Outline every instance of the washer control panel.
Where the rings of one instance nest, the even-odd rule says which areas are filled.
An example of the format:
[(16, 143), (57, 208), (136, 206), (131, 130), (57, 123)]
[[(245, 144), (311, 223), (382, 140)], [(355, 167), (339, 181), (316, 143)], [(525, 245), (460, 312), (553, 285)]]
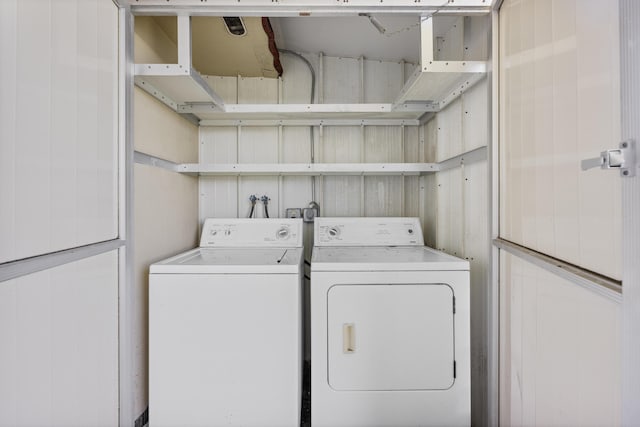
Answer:
[(204, 223), (201, 236), (200, 247), (302, 247), (302, 240), (303, 234), (302, 229), (303, 223), (302, 219), (287, 219), (279, 218), (267, 219), (263, 218), (257, 219), (228, 219), (208, 218)]
[(368, 217), (362, 218), (344, 218), (318, 217), (315, 221), (314, 237), (316, 246), (424, 246), (424, 241), (419, 218), (399, 218), (395, 217), (381, 218)]

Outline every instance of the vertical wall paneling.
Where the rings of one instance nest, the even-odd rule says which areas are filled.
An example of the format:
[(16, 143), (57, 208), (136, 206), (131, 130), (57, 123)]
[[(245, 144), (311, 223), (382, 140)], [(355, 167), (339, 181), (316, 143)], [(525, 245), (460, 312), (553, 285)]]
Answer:
[[(403, 197), (404, 201), (403, 210), (403, 215), (410, 217), (420, 217), (420, 195), (422, 191), (420, 189), (420, 177), (412, 176), (405, 176), (403, 179)], [(404, 126), (403, 149), (404, 147), (403, 157), (403, 161), (408, 162), (422, 162), (420, 154), (420, 127), (416, 126)]]
[[(236, 177), (204, 177), (200, 178), (200, 201), (199, 206), (201, 219), (209, 217), (236, 217), (238, 204), (237, 181)], [(200, 162), (204, 164), (211, 163), (237, 163), (237, 142), (238, 130), (234, 127), (223, 127), (209, 128), (201, 127), (199, 132), (200, 146)]]
[(438, 124), (437, 128), (438, 132), (437, 139), (438, 143), (436, 161), (442, 161), (462, 153), (463, 151), (463, 141), (462, 136), (463, 124), (462, 115), (462, 96), (449, 105), (442, 111), (438, 113)]
[[(365, 84), (364, 57), (360, 56), (358, 59), (359, 71), (359, 79), (360, 85), (358, 103), (364, 103), (365, 94), (364, 96)], [(366, 184), (364, 176), (360, 176), (360, 216), (366, 216), (366, 204), (367, 202), (365, 186)], [(360, 162), (365, 162), (365, 141), (366, 137), (365, 132), (365, 126), (363, 125), (359, 128), (361, 129), (360, 142)]]
[[(241, 136), (238, 143), (239, 163), (278, 163), (278, 127), (247, 127), (242, 128)], [(255, 194), (259, 198), (266, 194), (271, 200), (269, 203), (273, 217), (278, 215), (277, 208), (279, 206), (278, 195), (278, 177), (261, 177), (242, 176), (239, 181), (238, 198), (239, 214), (250, 209), (249, 195)], [(263, 205), (260, 203), (256, 205), (256, 217), (264, 217)]]
[(462, 59), (471, 61), (476, 60), (485, 60), (490, 57), (490, 46), (489, 41), (490, 27), (489, 16), (478, 15), (480, 16), (466, 17), (464, 19), (463, 42), (464, 46), (464, 50)]
[(488, 125), (490, 137), (488, 141), (488, 180), (487, 184), (489, 199), (487, 226), (489, 230), (488, 253), (489, 262), (487, 266), (489, 270), (486, 297), (486, 303), (487, 317), (485, 322), (487, 326), (486, 333), (487, 352), (486, 376), (487, 380), (486, 389), (487, 412), (485, 417), (479, 417), (480, 421), (488, 425), (499, 425), (500, 417), (501, 360), (503, 360), (500, 348), (501, 335), (500, 318), (504, 317), (502, 313), (504, 307), (499, 287), (499, 276), (500, 272), (499, 257), (499, 251), (493, 244), (493, 240), (499, 236), (499, 148), (499, 104), (499, 30), (501, 24), (499, 18), (499, 9), (494, 8), (490, 16), (491, 30), (488, 38), (490, 42), (489, 58), (491, 63), (491, 67), (487, 77), (488, 87), (489, 108)]
[(118, 425), (118, 315), (117, 274), (118, 256), (114, 251), (2, 283), (0, 287), (0, 339), (4, 344), (0, 348), (0, 425), (14, 426), (49, 425), (83, 425), (108, 426)]
[(488, 125), (489, 112), (487, 106), (487, 100), (488, 80), (486, 79), (479, 82), (470, 89), (465, 92), (463, 110), (461, 113), (463, 118), (461, 130), (462, 132), (462, 151), (470, 151), (476, 148), (487, 145)]
[[(400, 216), (406, 216), (405, 212), (406, 202), (405, 192), (406, 190), (406, 181), (404, 175), (400, 177), (400, 193), (401, 197), (400, 208)], [(401, 161), (406, 163), (406, 159), (405, 155), (406, 151), (405, 146), (405, 142), (406, 134), (404, 125), (402, 125), (400, 130), (401, 146)]]
[(464, 258), (469, 261), (471, 280), (470, 299), (472, 304), (471, 317), (472, 381), (472, 409), (476, 422), (485, 419), (487, 403), (486, 383), (487, 379), (487, 324), (486, 320), (488, 315), (486, 302), (488, 292), (487, 271), (489, 259), (488, 248), (489, 231), (487, 225), (488, 199), (488, 173), (486, 161), (464, 166), (462, 183), (463, 189)]
[(437, 208), (438, 200), (437, 174), (431, 174), (420, 177), (420, 197), (423, 199), (421, 216), (425, 245), (435, 248), (438, 248), (437, 234), (438, 228), (438, 212)]
[[(457, 167), (424, 177), (421, 190), (424, 194), (423, 220), (425, 229), (425, 243), (447, 253), (469, 260), (471, 269), (471, 416), (473, 425), (485, 425), (487, 418), (487, 321), (488, 281), (487, 266), (489, 259), (488, 179), (487, 161), (468, 164), (461, 164)], [(488, 78), (477, 84), (426, 122), (422, 128), (424, 141), (422, 156), (426, 162), (443, 161), (479, 147), (487, 146), (490, 134), (488, 125), (490, 104)], [(452, 21), (452, 25), (444, 35), (436, 40), (437, 55), (445, 59), (470, 58), (486, 59), (488, 55), (488, 30), (485, 20), (469, 21), (465, 18)]]
[(204, 76), (205, 80), (212, 89), (222, 98), (225, 103), (233, 104), (238, 103), (238, 92), (237, 77), (219, 76)]
[(135, 146), (133, 124), (134, 76), (130, 65), (134, 56), (134, 18), (129, 9), (120, 8), (118, 12), (119, 50), (118, 112), (119, 186), (119, 238), (125, 240), (125, 244), (118, 252), (118, 342), (119, 363), (118, 368), (119, 382), (118, 411), (119, 425), (129, 425), (139, 416), (135, 409), (136, 403), (134, 350), (136, 333), (131, 326), (134, 322), (136, 310), (135, 299), (135, 289), (130, 284), (135, 283), (134, 232), (134, 156)]
[[(52, 240), (62, 242), (65, 247), (72, 247), (76, 238), (74, 219), (76, 215), (76, 201), (74, 196), (78, 190), (78, 186), (84, 184), (76, 182), (76, 170), (67, 167), (67, 162), (71, 159), (76, 159), (76, 135), (69, 137), (69, 128), (77, 128), (78, 116), (76, 101), (78, 90), (76, 83), (78, 76), (78, 65), (79, 59), (76, 51), (78, 32), (78, 11), (73, 3), (62, 3), (60, 7), (52, 10), (52, 35), (51, 42), (52, 56), (59, 59), (52, 63), (51, 75), (52, 81), (57, 81), (58, 85), (51, 100), (51, 167), (59, 179), (51, 181), (51, 191), (54, 196), (50, 201), (51, 217), (61, 225), (52, 229)], [(112, 86), (107, 82), (107, 87)]]
[(503, 372), (507, 407), (503, 408), (501, 423), (507, 425), (582, 425), (587, 426), (620, 425), (621, 407), (620, 333), (621, 307), (619, 303), (568, 282), (519, 258), (503, 252), (501, 259), (501, 292), (508, 307), (505, 312), (503, 339), (504, 354), (511, 361)]
[[(312, 103), (311, 96), (311, 73), (306, 63), (299, 58), (287, 53), (282, 53), (280, 57), (283, 68), (281, 102), (291, 104), (305, 104)], [(317, 96), (319, 80), (318, 71), (318, 59), (317, 55), (302, 54), (311, 63), (314, 68), (316, 79), (315, 97)]]
[(3, 60), (0, 64), (0, 93), (2, 93), (2, 100), (0, 104), (0, 194), (7, 203), (0, 203), (0, 233), (3, 237), (3, 242), (0, 246), (0, 262), (15, 259), (16, 223), (16, 213), (14, 207), (16, 200), (16, 164), (14, 160), (16, 158), (17, 122), (17, 94), (16, 83), (18, 79), (18, 71), (16, 66), (17, 50), (16, 38), (18, 30), (18, 0), (0, 2), (0, 50)]
[[(597, 156), (603, 149), (617, 146), (620, 139), (618, 2), (611, 0), (566, 1), (560, 2), (527, 0), (523, 1), (505, 1), (501, 9), (500, 65), (501, 167), (501, 237), (615, 279), (621, 279), (621, 185), (618, 176), (597, 170), (580, 171), (580, 160)], [(609, 224), (609, 232), (602, 236), (592, 231), (604, 223)]]
[[(244, 127), (238, 141), (238, 163), (278, 163), (278, 127)], [(259, 198), (264, 195), (270, 198), (269, 206), (272, 216), (278, 216), (278, 177), (240, 177), (238, 189), (238, 210), (241, 217), (243, 212), (250, 210), (249, 196), (254, 194)], [(238, 103), (278, 103), (278, 79), (252, 78), (239, 77), (238, 82)], [(259, 202), (256, 206), (256, 217), (264, 217), (263, 205)]]
[[(20, 1), (10, 0), (2, 3), (2, 38), (0, 53), (4, 59), (0, 67), (2, 90), (0, 125), (2, 132), (0, 164), (2, 172), (0, 197), (7, 201), (0, 210), (0, 228), (3, 238), (0, 248), (0, 263), (115, 238), (117, 233), (117, 146), (115, 142), (117, 81), (117, 8), (109, 1), (58, 2)], [(38, 126), (33, 125), (33, 117), (38, 117)]]
[[(285, 103), (305, 103), (314, 102), (311, 98), (312, 83), (311, 72), (305, 62), (300, 59), (288, 54), (280, 56), (283, 60), (282, 95), (280, 102)], [(311, 139), (313, 134), (315, 152), (312, 157), (317, 161), (318, 157), (317, 151), (319, 146), (319, 136), (316, 129), (307, 127), (283, 127), (282, 134), (282, 149), (280, 161), (286, 163), (310, 163), (312, 158), (311, 147)], [(312, 177), (292, 177), (286, 176), (282, 178), (282, 185), (281, 204), (283, 208), (304, 208), (313, 199), (312, 190)], [(318, 71), (319, 59), (317, 55), (304, 54), (303, 56), (311, 63), (316, 76), (314, 96), (317, 99), (321, 85)], [(280, 213), (284, 215), (285, 209)]]
[[(323, 198), (324, 203), (323, 216), (361, 216), (361, 176), (324, 176), (323, 181)], [(337, 127), (324, 127), (322, 143), (322, 162), (331, 163), (361, 162), (361, 147), (362, 131), (361, 127), (341, 126)]]
[[(200, 163), (233, 163), (286, 162), (305, 163), (311, 160), (310, 129), (305, 126), (280, 126), (267, 127), (201, 127), (200, 132)], [(418, 177), (386, 176), (329, 176), (316, 178), (316, 192), (322, 215), (343, 216), (373, 215), (420, 215), (419, 181)], [(408, 64), (353, 58), (327, 57), (323, 55), (303, 54), (314, 66), (316, 74), (316, 100), (331, 103), (392, 102), (404, 81), (406, 68), (412, 68)], [(320, 125), (314, 131), (315, 162), (421, 162), (417, 126), (326, 126)], [(311, 193), (312, 178), (297, 176), (269, 177), (204, 177), (200, 178), (200, 219), (210, 216), (247, 216), (249, 209), (248, 195), (256, 193), (266, 194), (271, 197), (271, 213), (283, 216), (288, 207), (305, 207), (313, 197)], [(274, 79), (261, 79), (206, 77), (210, 85), (221, 93), (226, 102), (255, 103), (267, 102), (294, 103), (308, 103), (311, 93), (309, 69), (305, 63), (293, 55), (282, 54), (284, 73), (280, 82)]]
[[(589, 0), (586, 2), (580, 1), (576, 8), (577, 70), (588, 70), (587, 74), (578, 78), (578, 108), (577, 117), (579, 125), (577, 129), (578, 147), (581, 158), (588, 158), (590, 153), (596, 154), (606, 148), (616, 148), (620, 138), (620, 78), (619, 1), (606, 1), (606, 7), (602, 8), (602, 0)], [(579, 212), (583, 213), (580, 218), (580, 241), (579, 254), (581, 263), (591, 269), (621, 278), (622, 203), (621, 194), (621, 181), (616, 174), (597, 173), (602, 171), (579, 176), (578, 203)], [(610, 222), (615, 231), (595, 240), (591, 231), (602, 225), (605, 219)], [(594, 25), (603, 25), (605, 29), (604, 34), (594, 34), (593, 29)], [(607, 258), (603, 258), (604, 248), (610, 248), (614, 255)], [(604, 203), (596, 197), (601, 194), (609, 194), (610, 199)], [(602, 110), (589, 107), (601, 102), (606, 105)]]
[[(623, 343), (622, 366), (623, 377), (622, 388), (623, 403), (622, 408), (622, 425), (633, 425), (640, 417), (640, 372), (637, 362), (640, 356), (640, 266), (637, 261), (640, 257), (640, 173), (633, 178), (625, 178), (623, 184), (623, 257), (623, 320), (622, 339)], [(634, 138), (637, 145), (640, 138), (640, 123), (637, 119), (640, 114), (640, 85), (637, 77), (640, 73), (640, 4), (632, 0), (621, 0), (620, 5), (620, 26), (622, 139)]]
[[(308, 127), (290, 127), (283, 127), (283, 141), (281, 159), (282, 163), (309, 163), (311, 158), (311, 153), (310, 132)], [(285, 176), (283, 179), (283, 192), (282, 196), (284, 208), (299, 208), (306, 207), (308, 203), (312, 200), (311, 187), (312, 186), (311, 177), (293, 177)], [(315, 131), (315, 145), (318, 145), (318, 135)]]
[[(16, 237), (15, 242), (3, 242), (2, 246), (11, 245), (13, 250), (9, 257), (0, 260), (5, 261), (31, 256), (51, 251), (51, 243), (50, 239), (51, 219), (48, 208), (51, 204), (52, 195), (49, 188), (51, 164), (51, 142), (48, 134), (51, 126), (51, 71), (52, 65), (51, 61), (42, 61), (42, 57), (50, 55), (49, 46), (40, 42), (51, 38), (51, 3), (41, 4), (35, 1), (18, 1), (17, 6), (17, 31), (14, 39), (16, 43), (16, 61), (13, 65), (17, 70), (17, 80), (13, 82), (16, 92), (16, 122), (8, 125), (16, 127), (16, 140), (1, 142), (15, 144), (15, 150), (13, 159), (16, 163), (14, 181), (16, 188), (14, 205)], [(77, 141), (87, 137), (80, 127), (75, 127), (74, 137)], [(86, 97), (90, 99), (94, 95), (88, 83), (84, 88), (79, 81), (79, 87), (88, 90)], [(90, 62), (91, 52), (82, 52), (80, 45), (75, 56), (86, 55)], [(39, 126), (28, 125), (33, 117), (39, 117)], [(89, 147), (96, 145), (92, 137), (86, 142)], [(76, 97), (74, 105), (80, 104), (83, 100)], [(85, 38), (92, 39), (95, 35), (85, 33)], [(76, 144), (75, 151), (81, 151), (83, 147)], [(81, 68), (76, 72), (86, 75)], [(44, 209), (46, 215), (40, 215)], [(82, 182), (76, 184), (81, 187)]]
[(456, 61), (463, 60), (464, 44), (464, 17), (452, 18), (450, 25), (445, 33), (440, 35), (436, 35), (434, 56), (436, 60), (449, 60)]
[[(365, 186), (364, 190), (366, 205), (364, 206), (365, 216), (401, 216), (403, 209), (403, 176), (378, 177), (372, 176), (370, 177), (363, 177)], [(392, 162), (396, 163), (403, 162), (404, 154), (403, 144), (404, 134), (403, 126), (368, 126), (364, 129), (363, 142), (363, 161), (373, 163)]]
[[(34, 261), (48, 262), (50, 253), (118, 238), (119, 225), (118, 86), (118, 9), (110, 0), (89, 0), (81, 2), (52, 2), (7, 0), (0, 5), (0, 147), (0, 263), (41, 255), (45, 258)], [(7, 345), (0, 346), (0, 425), (117, 425), (119, 404), (118, 303), (119, 278), (118, 251), (112, 251), (3, 282), (0, 287), (0, 342)]]
[(401, 63), (365, 59), (364, 62), (363, 102), (368, 103), (387, 103), (392, 102), (400, 92), (404, 84), (404, 75), (403, 64)]
[[(365, 180), (365, 176), (363, 174), (360, 178), (360, 212), (359, 216), (365, 216), (366, 202)], [(359, 162), (365, 162), (365, 126), (361, 124), (360, 129), (360, 153)]]
[(344, 103), (358, 103), (361, 95), (361, 84), (359, 60), (355, 58), (343, 58), (323, 56), (323, 88), (323, 103), (329, 104)]
[[(135, 308), (131, 324), (134, 346), (133, 353), (134, 375), (134, 416), (138, 417), (148, 406), (147, 338), (148, 334), (148, 267), (155, 262), (195, 246), (198, 238), (198, 179), (147, 165), (135, 164), (134, 169), (134, 205), (133, 220), (135, 225), (134, 234), (134, 288), (132, 292), (132, 303)], [(133, 101), (134, 145), (136, 150), (178, 163), (194, 163), (198, 161), (198, 128), (175, 113), (162, 103), (139, 88), (135, 88)], [(217, 146), (207, 148), (225, 153), (230, 150), (224, 140)]]
[[(617, 146), (620, 139), (619, 20), (617, 1), (505, 1), (500, 11), (500, 190), (500, 236), (517, 243), (615, 279), (621, 279), (621, 180), (618, 174), (600, 170), (580, 171), (580, 160), (598, 155), (599, 151)], [(515, 256), (503, 253), (500, 259), (501, 349), (500, 422), (506, 425), (620, 425), (621, 408), (621, 315), (620, 304), (568, 282)], [(602, 236), (592, 230), (602, 228), (605, 223), (609, 231)], [(560, 390), (580, 390), (568, 394)]]
[[(176, 43), (163, 29), (158, 23), (156, 17), (146, 16), (137, 16), (135, 19), (135, 34), (134, 36), (136, 49), (134, 49), (134, 63), (141, 64), (174, 64), (178, 63), (178, 51)], [(168, 18), (159, 18), (163, 20)], [(172, 19), (177, 20), (174, 16)]]

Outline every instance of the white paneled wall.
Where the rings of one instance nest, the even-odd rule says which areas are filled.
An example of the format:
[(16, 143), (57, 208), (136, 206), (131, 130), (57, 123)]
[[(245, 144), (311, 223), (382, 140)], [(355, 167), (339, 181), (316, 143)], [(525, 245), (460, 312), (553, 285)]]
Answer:
[[(252, 127), (248, 126), (228, 127), (209, 126), (200, 128), (200, 163), (307, 163), (311, 161), (311, 144), (309, 127), (291, 126)], [(316, 178), (316, 200), (321, 206), (321, 214), (327, 216), (381, 216), (420, 215), (420, 190), (418, 177), (384, 177), (330, 176)], [(392, 102), (404, 83), (407, 70), (412, 68), (411, 64), (355, 58), (328, 57), (308, 54), (308, 58), (316, 70), (316, 102), (333, 103)], [(421, 143), (417, 126), (323, 126), (314, 128), (314, 160), (319, 163), (382, 162), (421, 162)], [(303, 208), (312, 200), (312, 177), (200, 177), (200, 217), (246, 217), (250, 210), (249, 195), (268, 195), (271, 199), (269, 209), (271, 216), (284, 216), (286, 207)], [(281, 54), (285, 74), (281, 79), (218, 77), (207, 77), (207, 81), (228, 103), (309, 103), (311, 93), (311, 80), (308, 68), (300, 59), (286, 54)], [(259, 204), (258, 216), (264, 215)], [(322, 63), (322, 73), (318, 68)]]
[(114, 238), (117, 234), (117, 156), (116, 127), (117, 113), (117, 9), (110, 0), (67, 1), (3, 0), (0, 4), (0, 169), (0, 263)]
[[(0, 166), (0, 264), (41, 255), (32, 265), (50, 262), (50, 253), (118, 238), (119, 195), (118, 84), (118, 9), (111, 0), (8, 0), (0, 2)], [(113, 251), (23, 276), (0, 283), (0, 426), (113, 426), (119, 423), (119, 366), (118, 317), (119, 253)]]
[(0, 426), (99, 426), (110, 427), (118, 425), (118, 287), (118, 255), (115, 251), (0, 283)]
[[(198, 179), (151, 166), (136, 164), (134, 168), (134, 280), (130, 304), (135, 308), (130, 327), (134, 345), (132, 357), (133, 361), (133, 408), (134, 418), (139, 418), (148, 407), (148, 279), (149, 267), (153, 263), (196, 246), (198, 241)], [(134, 88), (133, 113), (134, 146), (136, 151), (165, 159), (177, 163), (192, 163), (198, 160), (198, 128), (143, 90)], [(144, 17), (135, 19), (135, 55), (138, 62), (160, 62), (171, 59), (176, 53), (175, 47), (153, 19)]]
[[(488, 277), (487, 272), (489, 256), (488, 187), (488, 168), (486, 160), (439, 172), (423, 178), (424, 204), (422, 217), (426, 244), (448, 253), (469, 260), (471, 267), (471, 348), (472, 424), (484, 425), (486, 417), (486, 365), (487, 359), (486, 336)], [(425, 138), (424, 150), (427, 162), (445, 160), (482, 146), (486, 146), (488, 139), (489, 83), (486, 79), (481, 81), (425, 124), (423, 131)]]
[(500, 263), (501, 325), (501, 359), (507, 361), (501, 365), (501, 424), (511, 426), (620, 426), (621, 406), (621, 304), (558, 277), (510, 254), (502, 252)]
[[(613, 0), (561, 1), (523, 0), (504, 2), (500, 12), (501, 28), (500, 134), (501, 158), (500, 236), (508, 240), (616, 279), (621, 279), (621, 183), (617, 173), (598, 170), (580, 171), (580, 160), (595, 157), (603, 150), (618, 147), (620, 131), (618, 2)], [(607, 232), (601, 233), (602, 224), (607, 224)]]
[[(198, 179), (151, 166), (136, 164), (134, 168), (134, 279), (131, 303), (135, 308), (131, 326), (134, 344), (133, 365), (134, 375), (134, 415), (136, 419), (148, 407), (148, 278), (149, 266), (153, 263), (182, 251), (195, 247), (198, 241)], [(137, 151), (156, 156), (178, 163), (196, 163), (198, 156), (198, 128), (137, 87), (134, 93), (134, 144)]]

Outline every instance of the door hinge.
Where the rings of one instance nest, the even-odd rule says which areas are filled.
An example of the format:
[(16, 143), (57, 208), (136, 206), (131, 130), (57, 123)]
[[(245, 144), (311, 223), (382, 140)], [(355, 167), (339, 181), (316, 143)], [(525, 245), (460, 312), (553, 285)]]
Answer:
[(456, 312), (456, 299), (454, 295), (453, 297), (453, 314), (457, 313)]
[(612, 149), (601, 152), (599, 157), (595, 158), (585, 159), (581, 161), (581, 170), (587, 170), (592, 168), (611, 169), (619, 169), (621, 177), (632, 177), (636, 175), (637, 162), (636, 149), (636, 145), (634, 140), (627, 140), (620, 143), (619, 149)]
[(453, 376), (455, 380), (457, 373), (457, 371), (456, 362), (454, 359), (453, 364)]

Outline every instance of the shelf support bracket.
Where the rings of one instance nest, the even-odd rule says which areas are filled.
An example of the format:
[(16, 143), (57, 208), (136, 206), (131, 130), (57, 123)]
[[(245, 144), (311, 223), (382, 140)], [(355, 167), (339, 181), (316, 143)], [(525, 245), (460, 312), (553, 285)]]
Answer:
[(191, 52), (192, 48), (191, 37), (191, 17), (187, 15), (180, 15), (177, 16), (178, 60), (178, 64), (188, 70), (192, 65), (192, 57)]
[(421, 17), (421, 23), (420, 27), (421, 35), (420, 40), (421, 44), (420, 48), (421, 52), (421, 69), (426, 70), (429, 64), (433, 62), (434, 58), (433, 17), (428, 15), (427, 17)]

